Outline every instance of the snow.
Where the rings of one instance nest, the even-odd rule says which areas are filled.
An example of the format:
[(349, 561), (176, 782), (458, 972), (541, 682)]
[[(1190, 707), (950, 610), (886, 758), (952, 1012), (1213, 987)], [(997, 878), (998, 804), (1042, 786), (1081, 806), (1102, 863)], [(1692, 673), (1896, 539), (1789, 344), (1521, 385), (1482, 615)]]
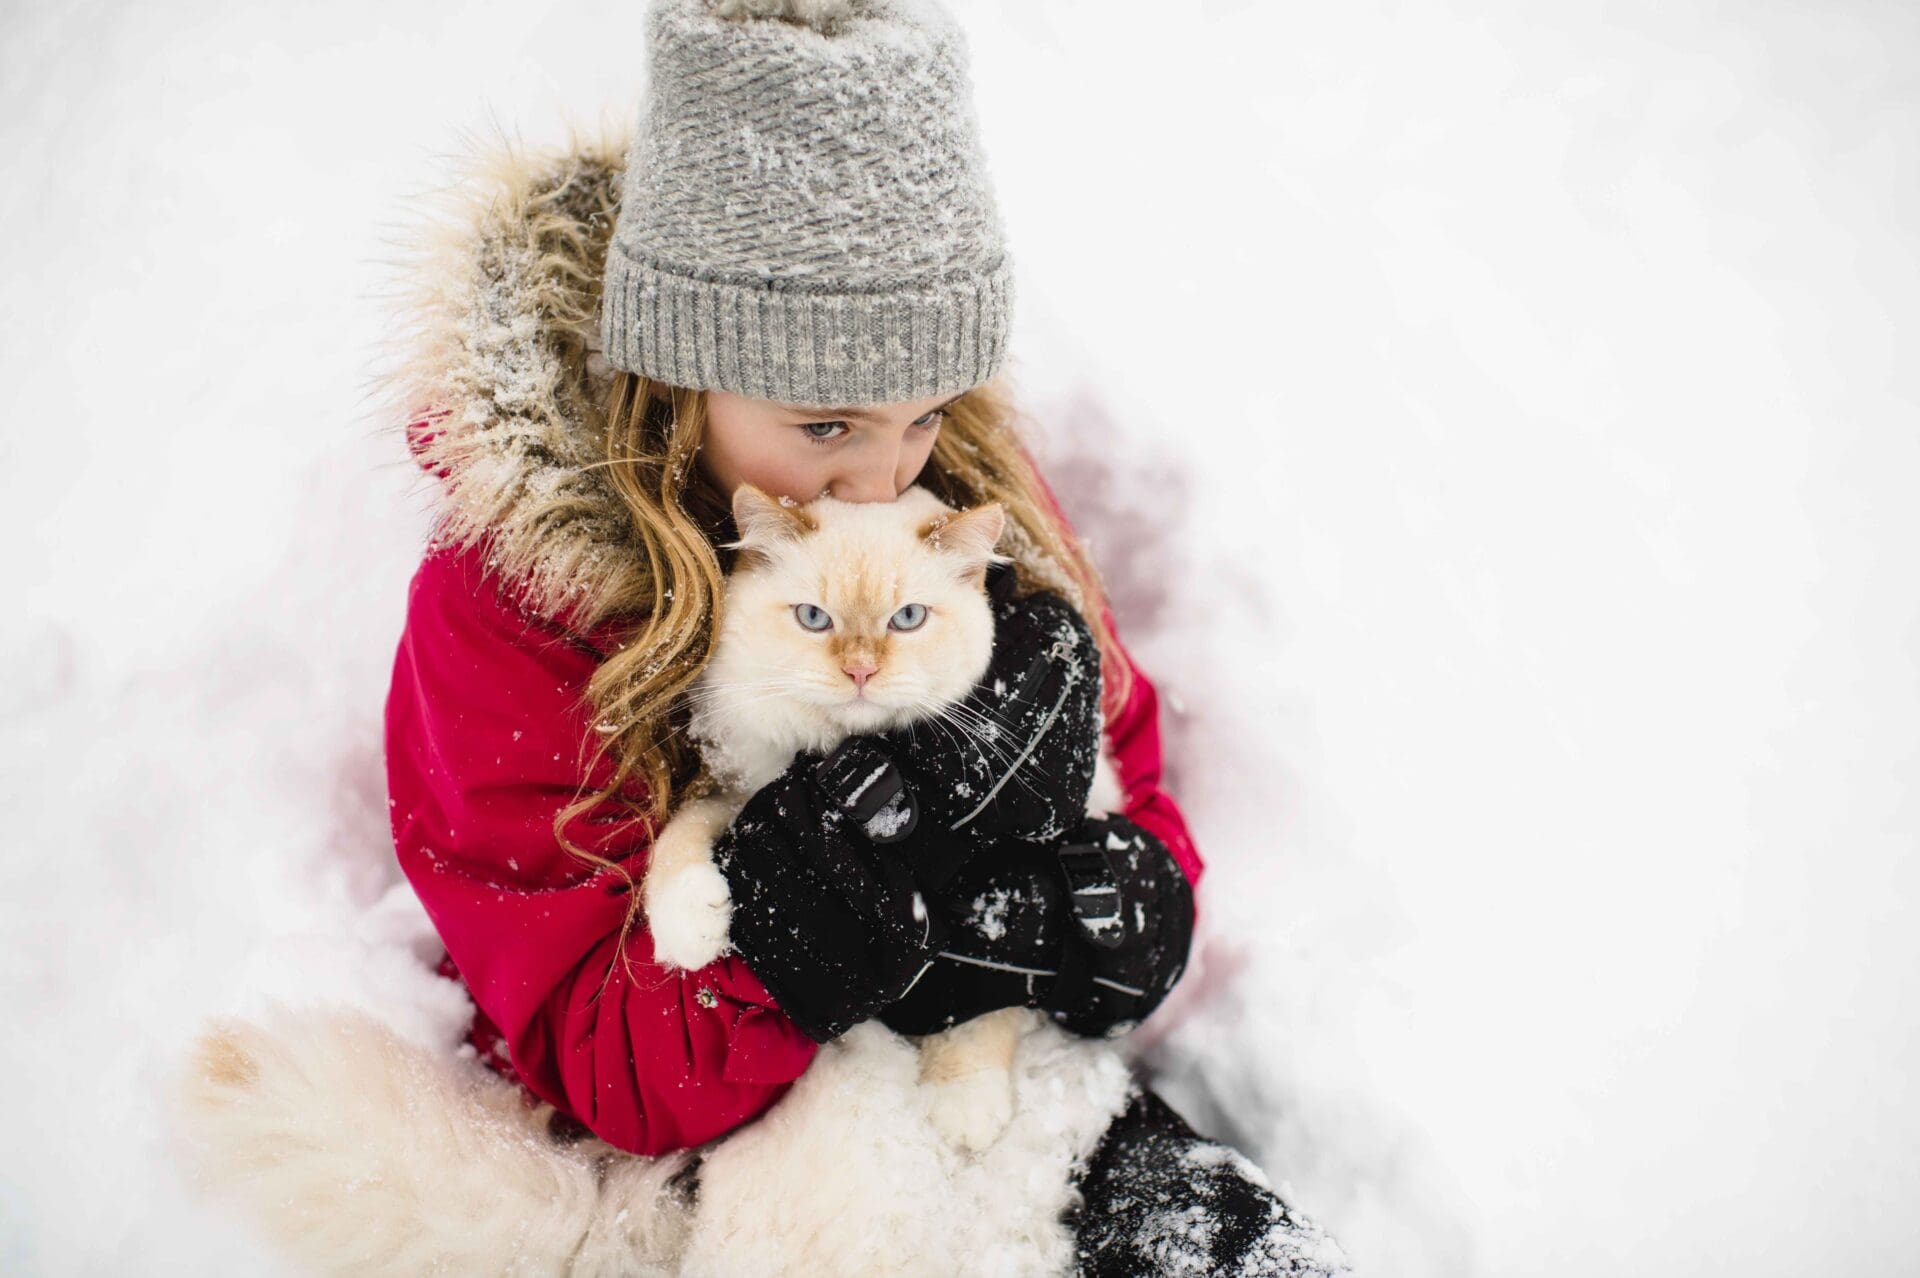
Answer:
[(883, 762), (861, 781), (843, 800), (844, 806), (850, 809), (856, 807), (862, 795), (889, 770), (890, 763)]
[[(1918, 324), (1916, 18), (1901, 7), (1269, 6), (1218, 0), (1187, 7), (964, 1), (983, 131), (1020, 276), (1011, 372), (1057, 492), (1093, 542), (1133, 654), (1162, 687), (1170, 781), (1209, 860), (1199, 952), (1173, 1003), (1138, 1033), (1167, 1096), (1207, 1134), (1245, 1151), (1370, 1274), (1905, 1274), (1920, 1261), (1920, 1093), (1916, 1095), (1920, 729), (1917, 376), (1900, 352)], [(0, 870), (0, 998), (13, 1014), (0, 1065), (18, 1101), (0, 1120), (0, 1272), (285, 1272), (170, 1174), (156, 1086), (200, 1016), (284, 994), (376, 1005), (420, 1042), (451, 1043), (464, 1011), (424, 966), (438, 950), (389, 861), (379, 710), (427, 508), (396, 431), (361, 399), (379, 340), (390, 236), (463, 129), (559, 138), (563, 115), (626, 114), (639, 91), (639, 6), (348, 4), (325, 7), (26, 7), (0, 20), (0, 130), (9, 156), (0, 369), (8, 406), (0, 794), (12, 819)]]
[(915, 817), (915, 809), (908, 803), (903, 801), (904, 791), (897, 794), (878, 810), (865, 822), (864, 827), (869, 837), (878, 841), (884, 841), (898, 837)]
[(1006, 934), (1007, 913), (1014, 899), (1011, 889), (999, 888), (977, 896), (970, 905), (969, 921), (983, 938), (991, 942), (1001, 940)]

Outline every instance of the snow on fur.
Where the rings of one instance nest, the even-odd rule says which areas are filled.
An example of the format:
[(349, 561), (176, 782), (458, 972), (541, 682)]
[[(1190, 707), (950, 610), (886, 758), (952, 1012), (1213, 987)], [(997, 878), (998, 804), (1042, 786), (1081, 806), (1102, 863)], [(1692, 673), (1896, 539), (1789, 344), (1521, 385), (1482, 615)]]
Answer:
[(435, 538), (463, 547), (488, 537), (499, 574), (522, 585), (525, 605), (549, 617), (571, 612), (583, 627), (597, 623), (632, 595), (641, 577), (628, 513), (605, 477), (594, 406), (605, 394), (606, 372), (590, 366), (597, 351), (601, 279), (628, 139), (615, 131), (603, 137), (577, 138), (557, 154), (534, 154), (513, 146), (474, 150), (409, 245), (405, 291), (382, 383), (397, 420), (430, 422), (415, 450), (423, 467), (444, 474)]

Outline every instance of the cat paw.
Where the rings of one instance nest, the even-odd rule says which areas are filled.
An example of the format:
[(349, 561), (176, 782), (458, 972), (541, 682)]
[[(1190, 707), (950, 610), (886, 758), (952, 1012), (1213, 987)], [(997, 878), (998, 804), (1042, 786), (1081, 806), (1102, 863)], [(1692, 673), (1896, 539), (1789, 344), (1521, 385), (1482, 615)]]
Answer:
[(711, 863), (686, 867), (649, 892), (648, 912), (656, 959), (669, 966), (689, 970), (708, 966), (729, 948), (731, 900), (724, 876)]
[(998, 1139), (1012, 1119), (1014, 1100), (1012, 1077), (1008, 1070), (984, 1069), (954, 1079), (926, 1084), (931, 1094), (928, 1098), (929, 1116), (937, 1132), (953, 1147), (972, 1153), (984, 1150)]

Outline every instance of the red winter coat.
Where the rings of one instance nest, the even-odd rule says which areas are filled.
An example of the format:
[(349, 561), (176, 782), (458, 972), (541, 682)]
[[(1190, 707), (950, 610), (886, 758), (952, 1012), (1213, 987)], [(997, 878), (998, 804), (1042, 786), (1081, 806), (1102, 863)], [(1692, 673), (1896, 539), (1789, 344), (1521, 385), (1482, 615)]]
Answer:
[[(614, 949), (628, 906), (617, 876), (568, 855), (552, 836), (552, 818), (578, 792), (607, 784), (610, 762), (588, 776), (577, 764), (592, 725), (580, 698), (602, 654), (595, 640), (526, 614), (480, 579), (481, 553), (440, 551), (427, 555), (413, 579), (386, 712), (386, 752), (392, 825), (399, 863), (427, 911), (476, 1006), (473, 1040), (486, 1060), (617, 1148), (647, 1155), (706, 1142), (760, 1114), (805, 1070), (817, 1047), (783, 1016), (759, 980), (736, 955), (688, 974), (654, 964), (650, 937), (638, 922), (627, 937), (628, 973)], [(1161, 762), (1155, 689), (1135, 667), (1132, 696), (1108, 729), (1131, 818), (1165, 842), (1193, 881), (1202, 865), (1175, 802), (1160, 787)], [(595, 823), (589, 814), (566, 829), (574, 843), (642, 875), (648, 839), (641, 822)]]

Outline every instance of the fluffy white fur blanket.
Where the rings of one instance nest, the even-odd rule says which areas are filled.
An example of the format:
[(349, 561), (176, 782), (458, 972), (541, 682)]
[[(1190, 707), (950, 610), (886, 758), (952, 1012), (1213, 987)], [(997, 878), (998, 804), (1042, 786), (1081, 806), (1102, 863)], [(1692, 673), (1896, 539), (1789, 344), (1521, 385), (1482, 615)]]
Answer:
[(223, 1019), (198, 1037), (173, 1093), (181, 1151), (196, 1182), (227, 1199), (305, 1269), (339, 1275), (548, 1275), (713, 1278), (737, 1275), (1047, 1275), (1071, 1272), (1072, 1240), (1061, 1219), (1072, 1198), (1071, 1173), (1127, 1102), (1133, 1082), (1113, 1045), (1072, 1038), (1036, 1017), (1015, 1058), (1016, 1115), (1003, 1137), (977, 1156), (947, 1146), (927, 1118), (913, 1046), (876, 1024), (862, 1025), (823, 1049), (810, 1070), (768, 1114), (705, 1151), (695, 1203), (671, 1182), (690, 1157), (635, 1158), (591, 1139), (558, 1143), (547, 1135), (548, 1107), (529, 1108), (518, 1089), (474, 1061), (427, 1051), (361, 1011), (340, 1007), (280, 1008), (257, 1020)]

